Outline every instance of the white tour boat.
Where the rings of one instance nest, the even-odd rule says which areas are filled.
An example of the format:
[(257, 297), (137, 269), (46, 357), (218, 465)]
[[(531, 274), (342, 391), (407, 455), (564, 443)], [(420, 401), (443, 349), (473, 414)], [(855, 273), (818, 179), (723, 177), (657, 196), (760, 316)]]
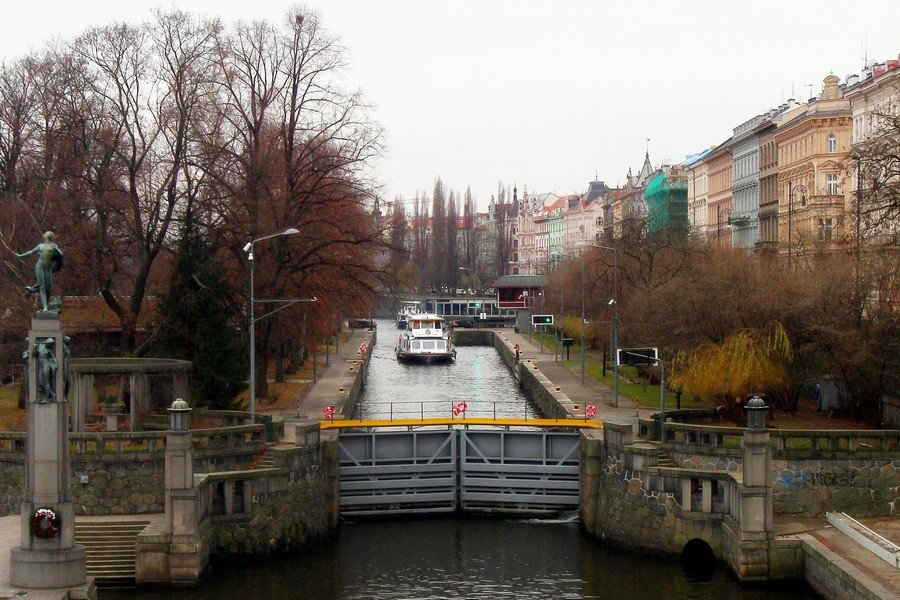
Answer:
[(415, 313), (409, 315), (409, 320), (408, 328), (400, 335), (396, 351), (397, 358), (401, 361), (433, 363), (431, 362), (446, 362), (454, 360), (457, 352), (453, 349), (449, 333), (443, 329), (443, 319), (435, 314), (429, 313)]
[(419, 301), (403, 301), (397, 316), (397, 329), (407, 329), (408, 326), (409, 316), (419, 312)]

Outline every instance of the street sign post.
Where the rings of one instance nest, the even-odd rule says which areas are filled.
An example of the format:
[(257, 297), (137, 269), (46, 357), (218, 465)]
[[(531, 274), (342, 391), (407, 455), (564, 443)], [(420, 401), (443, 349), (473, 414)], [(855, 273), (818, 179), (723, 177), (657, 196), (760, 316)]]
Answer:
[(548, 315), (532, 315), (532, 325), (554, 325), (554, 315), (550, 314)]
[(651, 348), (621, 348), (617, 349), (617, 364), (621, 366), (652, 366), (658, 364), (658, 350), (655, 346)]

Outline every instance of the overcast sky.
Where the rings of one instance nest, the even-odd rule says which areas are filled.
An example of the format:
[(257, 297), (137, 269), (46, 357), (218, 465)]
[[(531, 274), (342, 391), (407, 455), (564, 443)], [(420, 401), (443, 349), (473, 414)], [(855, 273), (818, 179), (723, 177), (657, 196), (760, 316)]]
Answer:
[[(341, 38), (352, 62), (346, 80), (363, 91), (386, 133), (387, 154), (378, 166), (387, 199), (431, 188), (436, 175), (461, 192), (469, 184), (483, 208), (500, 180), (539, 192), (573, 193), (583, 191), (596, 174), (610, 185), (621, 185), (629, 166), (639, 170), (648, 137), (651, 162), (674, 161), (728, 138), (734, 126), (791, 97), (804, 100), (820, 90), (821, 81), (831, 70), (842, 79), (861, 68), (864, 39), (869, 59), (897, 58), (900, 53), (900, 0), (848, 1), (660, 2), (425, 0), (312, 0), (305, 5), (319, 12), (326, 27)], [(148, 0), (0, 0), (0, 55), (7, 59), (38, 48), (52, 38), (69, 39), (88, 26), (123, 20), (138, 22), (148, 19), (153, 6), (173, 6), (229, 20), (280, 19), (294, 3), (273, 1), (186, 0), (171, 2)]]

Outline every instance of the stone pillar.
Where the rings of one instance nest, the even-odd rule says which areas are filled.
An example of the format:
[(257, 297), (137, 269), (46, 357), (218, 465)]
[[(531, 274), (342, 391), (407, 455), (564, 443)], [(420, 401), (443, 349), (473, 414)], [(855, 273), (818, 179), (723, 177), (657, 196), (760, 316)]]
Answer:
[[(85, 549), (74, 543), (74, 509), (72, 501), (68, 447), (68, 403), (64, 395), (64, 367), (63, 336), (58, 315), (54, 313), (38, 312), (32, 321), (28, 345), (29, 353), (25, 485), (24, 501), (21, 507), (21, 546), (11, 549), (10, 570), (10, 583), (17, 587), (64, 588), (84, 585), (86, 581)], [(49, 338), (55, 340), (53, 346), (57, 366), (55, 380), (49, 383), (55, 391), (54, 402), (38, 394), (39, 359), (34, 356), (35, 346)], [(58, 518), (58, 530), (53, 534), (50, 519), (38, 519), (36, 525), (49, 533), (49, 537), (38, 537), (33, 531), (32, 520), (38, 509), (50, 509)]]
[(139, 372), (133, 372), (130, 376), (130, 390), (131, 404), (130, 417), (131, 423), (130, 427), (131, 431), (143, 431), (142, 423), (144, 414), (147, 410), (147, 400), (149, 393), (149, 384), (148, 377), (145, 373)]
[(765, 426), (765, 413), (768, 408), (760, 397), (754, 397), (745, 405), (748, 412), (748, 426), (742, 439), (743, 467), (743, 477), (738, 500), (740, 504), (740, 520), (737, 544), (737, 564), (735, 569), (741, 581), (766, 581), (769, 577), (769, 550), (774, 537), (772, 515), (772, 453), (770, 443), (770, 435)]
[(93, 405), (94, 383), (94, 375), (89, 373), (76, 373), (73, 378), (72, 387), (71, 411), (73, 432), (83, 432), (85, 428), (86, 417), (94, 415)]
[(194, 586), (199, 580), (205, 565), (204, 558), (208, 553), (203, 550), (199, 529), (201, 519), (198, 489), (194, 486), (192, 436), (189, 427), (190, 406), (179, 397), (170, 407), (170, 428), (167, 435), (165, 456), (166, 522), (166, 532), (169, 542), (167, 561), (169, 582), (176, 586)]

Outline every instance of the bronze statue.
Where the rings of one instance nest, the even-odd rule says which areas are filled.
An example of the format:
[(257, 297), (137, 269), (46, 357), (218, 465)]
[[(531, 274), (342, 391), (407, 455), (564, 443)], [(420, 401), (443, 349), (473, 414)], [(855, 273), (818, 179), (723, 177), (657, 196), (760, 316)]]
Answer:
[(25, 287), (30, 293), (39, 292), (43, 312), (49, 312), (49, 302), (52, 292), (53, 274), (59, 271), (62, 267), (62, 251), (54, 241), (55, 235), (50, 231), (46, 231), (43, 236), (44, 241), (32, 249), (21, 254), (15, 254), (19, 258), (25, 258), (34, 254), (39, 254), (39, 258), (35, 266), (36, 284)]
[(55, 338), (48, 337), (42, 342), (35, 344), (33, 354), (37, 361), (36, 367), (37, 399), (37, 403), (51, 403), (57, 401), (55, 386), (56, 384), (56, 376), (58, 365), (55, 346)]

